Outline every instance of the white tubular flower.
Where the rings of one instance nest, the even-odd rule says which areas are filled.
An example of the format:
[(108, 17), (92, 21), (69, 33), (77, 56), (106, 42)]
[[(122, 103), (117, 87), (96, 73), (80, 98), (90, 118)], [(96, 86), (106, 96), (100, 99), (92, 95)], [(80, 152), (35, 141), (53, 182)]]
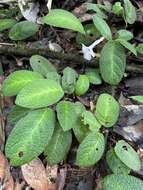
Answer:
[(91, 59), (95, 57), (95, 53), (93, 52), (93, 48), (103, 41), (103, 40), (106, 38), (102, 37), (101, 38), (92, 43), (89, 47), (88, 47), (83, 44), (82, 45), (82, 50), (83, 56), (85, 60), (91, 61)]

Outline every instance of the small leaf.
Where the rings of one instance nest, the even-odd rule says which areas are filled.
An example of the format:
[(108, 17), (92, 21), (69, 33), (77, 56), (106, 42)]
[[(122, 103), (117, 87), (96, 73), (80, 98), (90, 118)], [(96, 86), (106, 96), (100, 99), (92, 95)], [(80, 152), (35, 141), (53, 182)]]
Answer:
[(130, 0), (123, 0), (124, 4), (125, 14), (125, 19), (127, 23), (132, 24), (135, 22), (137, 17), (135, 8), (132, 4)]
[(98, 162), (101, 158), (104, 152), (105, 144), (105, 142), (103, 134), (94, 132), (90, 132), (86, 138), (85, 136), (85, 138), (79, 146), (78, 150), (77, 151), (76, 164), (82, 167), (86, 167), (91, 166)]
[(20, 70), (22, 71), (16, 71), (9, 75), (4, 81), (2, 85), (2, 91), (4, 96), (13, 96), (18, 94), (22, 88), (23, 88), (28, 84), (35, 80), (41, 79), (44, 77), (38, 73), (30, 71), (24, 70)]
[(11, 29), (9, 33), (9, 38), (12, 40), (23, 40), (32, 36), (36, 33), (38, 32), (38, 25), (32, 22), (27, 21), (24, 21), (20, 22), (14, 25)]
[(74, 104), (70, 102), (66, 101), (62, 101), (58, 103), (56, 107), (57, 114), (58, 120), (60, 124), (60, 125), (64, 131), (67, 131), (74, 127), (77, 117), (76, 112), (75, 114)]
[(141, 54), (143, 54), (143, 44), (139, 44), (136, 48), (137, 52)]
[(75, 94), (78, 96), (84, 95), (88, 90), (89, 88), (89, 80), (87, 76), (85, 75), (79, 75), (79, 77), (76, 83), (75, 88)]
[(117, 121), (119, 116), (119, 112), (120, 110), (118, 102), (110, 95), (105, 93), (104, 93), (100, 95), (97, 101), (96, 106), (95, 115), (98, 121), (105, 127), (112, 127)]
[(94, 14), (93, 19), (94, 24), (103, 37), (104, 37), (109, 40), (113, 39), (112, 38), (112, 34), (110, 29), (107, 23), (105, 22), (107, 21), (105, 21), (100, 17), (96, 15), (95, 16)]
[(101, 78), (99, 74), (99, 69), (89, 68), (88, 67), (85, 71), (85, 73), (87, 76), (89, 80), (89, 81), (91, 84), (100, 85), (102, 82)]
[(139, 96), (130, 96), (130, 98), (140, 103), (143, 103), (143, 95), (141, 96), (137, 95)]
[(64, 159), (70, 148), (72, 141), (72, 136), (71, 131), (67, 131), (65, 132), (59, 127), (57, 127), (57, 129), (56, 127), (53, 135), (52, 138), (48, 144), (44, 152), (45, 155), (47, 155), (47, 161), (49, 165), (53, 165), (57, 164), (61, 161), (64, 160)]
[(125, 40), (123, 39), (117, 39), (116, 41), (118, 42), (123, 46), (129, 50), (135, 55), (137, 55), (136, 48), (131, 44)]
[(112, 8), (113, 13), (118, 16), (121, 16), (123, 13), (123, 6), (122, 8), (121, 2), (115, 2)]
[(22, 89), (18, 95), (15, 102), (18, 105), (22, 107), (31, 108), (39, 108), (46, 107), (53, 104), (57, 102), (63, 97), (64, 93), (60, 85), (56, 82), (52, 80), (43, 79), (39, 79), (39, 80), (34, 81), (29, 84)]
[(15, 19), (0, 19), (0, 32), (1, 32), (10, 28), (14, 26), (17, 22)]
[(78, 76), (77, 72), (73, 69), (69, 67), (66, 67), (63, 71), (62, 83), (62, 87), (65, 93), (70, 94), (72, 94), (73, 93), (75, 89), (76, 79)]
[(84, 125), (89, 125), (89, 129), (92, 131), (94, 131), (98, 132), (101, 127), (101, 125), (97, 120), (92, 112), (88, 111), (84, 111), (82, 114)]
[(55, 116), (54, 112), (50, 109), (43, 109), (39, 110), (32, 111), (27, 115), (18, 121), (15, 126), (8, 138), (5, 149), (6, 155), (9, 158), (11, 165), (16, 166), (22, 165), (29, 162), (33, 159), (40, 155), (44, 150), (46, 146), (51, 138), (54, 130), (55, 122)]
[(79, 20), (71, 13), (65, 10), (59, 9), (52, 9), (47, 15), (43, 17), (44, 23), (45, 23), (52, 26), (63, 28), (70, 29), (84, 34), (85, 32), (83, 27)]
[(27, 115), (31, 110), (26, 108), (21, 107), (16, 105), (14, 105), (10, 111), (9, 115), (8, 115), (7, 119), (10, 124), (16, 124), (19, 120)]
[(133, 37), (133, 35), (130, 31), (123, 29), (121, 30), (120, 30), (116, 33), (118, 33), (118, 38), (121, 39), (128, 41), (132, 39)]
[(39, 55), (33, 55), (30, 59), (30, 64), (33, 70), (40, 73), (44, 76), (46, 76), (48, 72), (56, 72), (56, 69), (46, 58)]
[(121, 80), (124, 74), (126, 63), (126, 58), (124, 48), (118, 43), (114, 41), (110, 41), (112, 42), (107, 42), (103, 48), (101, 52), (99, 67), (100, 65), (100, 72), (102, 77), (104, 81), (112, 85), (118, 85), (118, 84)]
[(128, 143), (123, 140), (121, 140), (117, 142), (115, 148), (114, 147), (115, 151), (115, 152), (119, 159), (127, 166), (131, 169), (136, 170), (134, 171), (139, 171), (141, 168), (141, 162), (137, 153)]
[(117, 156), (114, 151), (114, 149), (112, 149), (108, 151), (106, 155), (106, 160), (109, 167), (113, 173), (118, 174), (128, 174), (130, 173), (130, 169), (122, 162), (121, 161)]
[(114, 174), (106, 176), (103, 180), (102, 186), (103, 190), (141, 190), (143, 186), (143, 181), (136, 177), (128, 175), (119, 174), (117, 175)]

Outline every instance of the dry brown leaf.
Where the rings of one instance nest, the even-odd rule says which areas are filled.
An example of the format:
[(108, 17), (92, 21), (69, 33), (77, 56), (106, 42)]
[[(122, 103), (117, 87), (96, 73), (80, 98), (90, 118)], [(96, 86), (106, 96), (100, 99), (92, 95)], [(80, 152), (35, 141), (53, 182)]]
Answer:
[(55, 189), (51, 189), (51, 184), (48, 183), (48, 180), (46, 174), (46, 170), (43, 164), (39, 158), (37, 158), (33, 160), (29, 163), (22, 166), (21, 167), (23, 175), (23, 176), (25, 180), (29, 185), (31, 187), (35, 189), (36, 190), (53, 190)]

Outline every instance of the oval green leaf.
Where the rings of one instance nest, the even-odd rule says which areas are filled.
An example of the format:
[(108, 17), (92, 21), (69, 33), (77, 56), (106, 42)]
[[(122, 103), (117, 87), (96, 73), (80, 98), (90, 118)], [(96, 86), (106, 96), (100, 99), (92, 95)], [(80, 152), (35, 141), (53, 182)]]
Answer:
[(133, 37), (133, 33), (130, 32), (130, 31), (123, 29), (121, 30), (120, 30), (117, 32), (119, 40), (120, 39), (122, 39), (128, 41), (132, 39)]
[(30, 71), (24, 70), (20, 70), (22, 71), (16, 71), (9, 75), (4, 81), (2, 85), (2, 91), (4, 96), (13, 96), (18, 94), (22, 88), (23, 88), (30, 83), (35, 80), (41, 79), (44, 77), (38, 73)]
[(111, 95), (104, 93), (100, 95), (97, 101), (95, 113), (95, 115), (98, 121), (105, 127), (111, 127), (117, 122), (119, 115), (120, 110), (118, 102), (111, 96)]
[(79, 166), (84, 167), (88, 167), (93, 165), (98, 162), (101, 158), (104, 152), (105, 144), (105, 142), (103, 134), (94, 132), (90, 132), (87, 137), (83, 140), (79, 146), (78, 150), (77, 151), (76, 164)]
[(12, 40), (23, 40), (29, 37), (30, 37), (36, 33), (37, 33), (39, 28), (38, 25), (32, 22), (27, 21), (24, 21), (20, 22), (14, 25), (11, 29), (9, 33), (9, 38)]
[(47, 15), (43, 17), (43, 19), (44, 23), (45, 23), (52, 26), (63, 28), (70, 29), (84, 34), (85, 32), (83, 27), (79, 20), (71, 13), (65, 10), (59, 9), (52, 9)]
[(137, 52), (141, 54), (143, 54), (143, 44), (139, 44), (136, 48)]
[(79, 77), (76, 83), (75, 88), (75, 94), (78, 96), (84, 95), (88, 90), (89, 88), (89, 83), (90, 85), (88, 77), (85, 75), (79, 75)]
[(29, 84), (22, 89), (18, 95), (15, 102), (18, 105), (22, 107), (31, 108), (40, 108), (49, 106), (57, 102), (63, 97), (64, 93), (60, 85), (56, 82), (52, 80), (43, 79), (39, 79), (39, 80), (34, 81)]
[(0, 19), (0, 32), (4, 31), (5, 30), (9, 29), (14, 26), (17, 22), (15, 19)]
[(90, 83), (92, 84), (99, 85), (103, 82), (102, 81), (101, 77), (99, 73), (99, 69), (89, 68), (88, 67), (85, 71), (85, 75), (86, 74), (88, 78)]
[(143, 181), (138, 178), (133, 176), (120, 174), (116, 175), (113, 174), (111, 175), (106, 176), (103, 180), (102, 186), (103, 190), (141, 190), (143, 186)]
[(131, 169), (137, 171), (139, 171), (141, 168), (141, 162), (139, 158), (139, 156), (135, 150), (126, 142), (123, 140), (121, 140), (117, 142), (115, 148), (114, 147), (115, 151), (115, 152), (119, 159), (127, 166)]
[(38, 110), (32, 111), (26, 116), (17, 122), (17, 123), (8, 138), (5, 149), (6, 155), (9, 159), (12, 166), (17, 166), (22, 165), (29, 162), (35, 158), (43, 152), (45, 148), (52, 136), (54, 130), (55, 122), (55, 116), (54, 112), (50, 109), (40, 109), (42, 110)]
[(118, 85), (118, 84), (121, 80), (124, 74), (125, 70), (126, 62), (126, 58), (124, 48), (119, 43), (112, 41), (111, 42), (107, 42), (103, 48), (101, 52), (99, 67), (100, 65), (100, 72), (104, 81), (112, 85)]

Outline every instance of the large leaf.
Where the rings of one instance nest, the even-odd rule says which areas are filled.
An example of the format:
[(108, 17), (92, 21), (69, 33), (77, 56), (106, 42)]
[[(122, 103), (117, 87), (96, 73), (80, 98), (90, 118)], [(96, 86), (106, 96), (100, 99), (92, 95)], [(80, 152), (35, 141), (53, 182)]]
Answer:
[(97, 101), (95, 113), (95, 115), (98, 120), (103, 126), (107, 127), (111, 127), (117, 122), (119, 114), (120, 109), (119, 106), (118, 102), (110, 95), (105, 93), (104, 93), (100, 95)]
[(121, 80), (124, 74), (126, 62), (126, 58), (125, 54), (124, 49), (119, 43), (112, 41), (111, 42), (107, 42), (103, 48), (101, 52), (100, 61), (100, 65), (99, 63), (100, 69), (100, 70), (102, 77), (104, 80), (106, 82), (112, 85), (117, 85)]
[(39, 55), (33, 55), (30, 59), (30, 64), (33, 70), (40, 73), (44, 76), (46, 76), (48, 72), (56, 72), (56, 68), (44, 57)]
[(85, 75), (79, 75), (79, 77), (76, 83), (75, 88), (75, 94), (79, 96), (83, 95), (88, 91), (89, 87), (89, 80), (87, 76)]
[(24, 70), (20, 70), (22, 71), (16, 71), (9, 75), (4, 81), (2, 85), (2, 91), (4, 96), (13, 96), (18, 94), (20, 90), (26, 86), (28, 84), (35, 80), (41, 79), (44, 77), (38, 73), (30, 71)]
[(129, 174), (130, 172), (130, 168), (129, 168), (119, 159), (115, 153), (114, 149), (112, 149), (108, 151), (106, 155), (106, 160), (109, 167), (113, 173), (118, 174)]
[(101, 77), (99, 73), (99, 69), (89, 68), (88, 67), (85, 71), (85, 75), (86, 74), (88, 78), (90, 83), (92, 84), (99, 85), (102, 83)]
[(77, 151), (76, 164), (80, 166), (85, 167), (91, 166), (98, 162), (101, 158), (104, 152), (105, 144), (105, 142), (103, 134), (94, 132), (91, 132), (82, 142), (79, 147)]
[(40, 108), (48, 106), (53, 104), (57, 102), (63, 97), (64, 93), (60, 85), (53, 80), (42, 79), (38, 79), (40, 80), (34, 81), (32, 82), (23, 88), (18, 95), (15, 103), (20, 106), (28, 108)]
[(10, 124), (15, 124), (22, 118), (28, 114), (31, 110), (27, 108), (19, 107), (21, 106), (14, 105), (10, 111), (9, 115), (8, 115), (7, 119)]
[(103, 37), (104, 36), (106, 39), (111, 40), (112, 38), (112, 34), (110, 29), (107, 23), (105, 22), (107, 21), (105, 21), (100, 17), (98, 15), (94, 15), (93, 17), (93, 21), (96, 27)]
[(116, 33), (118, 33), (118, 38), (121, 39), (128, 41), (132, 39), (133, 37), (133, 35), (130, 31), (123, 29), (121, 30), (120, 30)]
[(58, 120), (60, 124), (60, 125), (64, 131), (67, 131), (74, 127), (77, 117), (76, 113), (75, 112), (74, 104), (68, 101), (62, 101), (58, 103), (56, 107), (57, 114)]
[(45, 148), (52, 136), (54, 130), (55, 122), (55, 116), (54, 112), (50, 109), (40, 109), (42, 110), (38, 110), (32, 111), (26, 116), (19, 121), (18, 121), (7, 140), (5, 151), (6, 151), (6, 156), (9, 158), (11, 165), (16, 166), (22, 165), (30, 161), (35, 158), (43, 152)]
[(142, 190), (143, 185), (143, 181), (138, 178), (137, 178), (133, 176), (120, 174), (116, 175), (113, 174), (111, 175), (106, 176), (103, 180), (103, 184), (102, 186), (103, 190)]
[(117, 39), (116, 41), (118, 42), (123, 46), (129, 50), (135, 55), (137, 55), (137, 52), (135, 47), (131, 44), (125, 40), (123, 39)]
[(59, 9), (54, 9), (50, 11), (47, 15), (43, 17), (44, 23), (45, 23), (52, 26), (63, 28), (70, 29), (84, 34), (85, 32), (83, 27), (79, 20), (71, 13), (65, 10)]
[(130, 98), (140, 103), (143, 103), (143, 94), (142, 96), (138, 95), (139, 96), (130, 96)]
[(139, 158), (139, 156), (135, 150), (126, 142), (123, 140), (121, 140), (117, 142), (115, 148), (114, 147), (115, 151), (116, 154), (123, 163), (130, 168), (136, 171), (139, 171), (141, 168), (141, 162)]
[(14, 26), (17, 22), (15, 19), (0, 19), (0, 32), (1, 32)]
[(125, 19), (127, 23), (132, 24), (135, 22), (137, 17), (135, 8), (132, 4), (130, 0), (123, 0), (124, 2), (125, 15)]
[(32, 36), (33, 35), (37, 32), (38, 32), (38, 25), (32, 22), (26, 21), (22, 21), (14, 25), (11, 29), (9, 33), (9, 38), (12, 40), (23, 40), (27, 38)]
[(64, 159), (70, 148), (72, 140), (72, 136), (71, 131), (68, 131), (64, 132), (59, 126), (57, 127), (56, 127), (53, 135), (52, 138), (48, 144), (44, 152), (45, 155), (47, 155), (47, 161), (49, 165), (53, 165), (57, 164)]

